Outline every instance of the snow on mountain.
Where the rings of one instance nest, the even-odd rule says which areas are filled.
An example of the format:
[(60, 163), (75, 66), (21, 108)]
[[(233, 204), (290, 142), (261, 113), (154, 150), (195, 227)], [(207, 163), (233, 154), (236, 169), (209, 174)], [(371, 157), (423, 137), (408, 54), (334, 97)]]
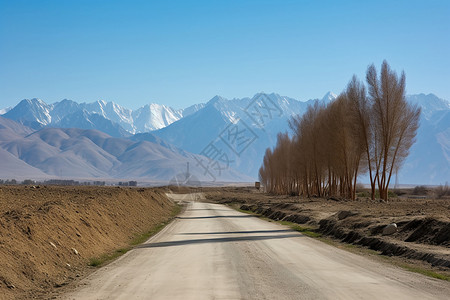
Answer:
[(104, 106), (103, 110), (105, 114), (104, 117), (120, 125), (122, 128), (131, 133), (134, 134), (136, 130), (134, 125), (133, 123), (132, 110), (123, 107), (113, 102), (109, 102)]
[(132, 113), (133, 118), (135, 127), (137, 132), (147, 132), (163, 128), (182, 118), (183, 115), (181, 110), (176, 110), (166, 106), (153, 103), (140, 108)]
[(416, 138), (416, 143), (410, 148), (410, 153), (399, 172), (398, 177), (398, 183), (418, 184), (444, 184), (450, 180), (450, 110), (446, 110), (444, 118), (439, 118), (439, 121), (435, 123), (430, 121), (422, 114), (420, 124)]
[(50, 124), (52, 120), (51, 118), (50, 111), (52, 110), (52, 106), (48, 105), (43, 101), (34, 97), (33, 99), (26, 99), (22, 100), (19, 104), (5, 114), (3, 116), (35, 129), (38, 129)]
[[(118, 125), (126, 131), (131, 134), (147, 132), (163, 128), (178, 120), (195, 112), (204, 107), (204, 104), (199, 104), (193, 105), (185, 109), (174, 109), (165, 105), (153, 104), (149, 104), (134, 111), (123, 107), (113, 102), (108, 102), (101, 100), (91, 103), (79, 103), (66, 99), (49, 105), (39, 99), (25, 99), (12, 109), (8, 111), (4, 110), (6, 117), (37, 129), (47, 126), (55, 127), (64, 124), (65, 128), (78, 127), (87, 129), (92, 127), (86, 126), (93, 120), (80, 120), (83, 110), (86, 117), (96, 114), (97, 122), (104, 124), (110, 121)], [(107, 131), (116, 137), (117, 134)], [(67, 117), (75, 113), (77, 116)], [(75, 122), (70, 124), (71, 119)], [(83, 127), (78, 124), (85, 124)], [(100, 121), (101, 117), (105, 120)]]
[(0, 115), (2, 115), (8, 112), (12, 109), (12, 107), (8, 107), (6, 108), (0, 109)]
[(114, 137), (123, 137), (131, 135), (118, 124), (110, 120), (105, 118), (99, 114), (89, 112), (83, 109), (84, 110), (78, 110), (71, 114), (67, 115), (57, 122), (52, 124), (51, 127), (68, 128), (93, 129), (99, 130), (110, 135)]
[[(139, 135), (134, 139), (112, 137), (98, 130), (88, 130), (72, 128), (45, 128), (27, 135), (29, 129), (14, 121), (0, 117), (0, 178), (35, 179), (42, 179), (55, 177), (73, 179), (106, 178), (167, 182), (185, 171), (187, 162), (192, 165), (201, 160), (206, 160), (206, 158), (177, 148), (148, 133)], [(251, 178), (230, 169), (223, 171), (217, 179), (221, 181), (249, 181)], [(198, 170), (192, 170), (192, 175), (202, 180), (206, 180), (205, 174)], [(20, 132), (14, 134), (15, 129)], [(91, 115), (102, 117), (98, 114)]]
[(68, 115), (75, 113), (81, 109), (80, 104), (79, 104), (74, 101), (66, 99), (63, 100), (55, 103), (54, 102), (52, 110), (50, 112), (52, 118), (52, 122), (55, 123), (59, 122), (62, 119)]
[(439, 98), (435, 95), (430, 93), (426, 95), (422, 93), (423, 94), (412, 95), (408, 95), (407, 98), (410, 103), (416, 104), (421, 107), (423, 116), (424, 115), (428, 120), (435, 111), (448, 110), (450, 109), (450, 102), (446, 100)]
[(222, 115), (221, 111), (216, 108), (214, 104), (208, 103), (205, 107), (197, 112), (186, 117), (168, 126), (152, 133), (177, 147), (193, 153), (199, 153), (209, 140), (216, 137), (219, 131), (227, 125), (229, 120)]
[(325, 94), (325, 96), (320, 100), (324, 103), (327, 104), (333, 101), (337, 98), (337, 95), (330, 91)]
[[(211, 178), (211, 173), (230, 172), (234, 169), (255, 179), (266, 149), (275, 145), (277, 133), (289, 131), (288, 121), (292, 116), (301, 115), (313, 104), (317, 101), (326, 105), (337, 98), (335, 94), (329, 92), (321, 98), (310, 100), (304, 102), (276, 94), (259, 93), (251, 98), (233, 99), (229, 100), (219, 96), (214, 97), (206, 103), (191, 106), (185, 109), (175, 109), (162, 105), (150, 104), (133, 111), (111, 102), (99, 101), (92, 103), (78, 103), (66, 99), (49, 106), (39, 99), (23, 100), (3, 117), (17, 120), (36, 129), (46, 126), (72, 128), (97, 129), (116, 137), (125, 137), (133, 133), (139, 133), (128, 138), (125, 144), (121, 139), (89, 137), (97, 145), (120, 161), (127, 162), (114, 169), (115, 174), (146, 176), (153, 172), (146, 170), (155, 155), (170, 161), (175, 156), (190, 157), (191, 169), (204, 178)], [(406, 100), (422, 108), (421, 124), (414, 144), (398, 176), (399, 183), (426, 184), (440, 184), (450, 180), (450, 102), (431, 94), (408, 95)], [(29, 141), (25, 146), (19, 148), (17, 144), (7, 146), (9, 153), (16, 153), (20, 150), (43, 158), (51, 152), (49, 147), (34, 148), (37, 146)], [(194, 160), (190, 153), (200, 154), (226, 165), (225, 171), (212, 165), (211, 161)], [(6, 124), (5, 119), (0, 124), (0, 137), (13, 138), (15, 134), (13, 130), (2, 130), (2, 124)], [(59, 155), (58, 159), (52, 158), (53, 164), (68, 165), (73, 159)], [(91, 147), (84, 142), (71, 150), (78, 155), (84, 146)], [(131, 162), (133, 155), (142, 159), (143, 165)], [(97, 171), (89, 173), (93, 176), (106, 176), (104, 171)], [(56, 173), (39, 165), (38, 169), (51, 174)], [(126, 155), (123, 155), (132, 144), (137, 148)], [(161, 168), (171, 166), (162, 164), (158, 174), (162, 176), (166, 172)], [(94, 165), (102, 166), (101, 160), (92, 160)], [(155, 151), (148, 158), (140, 154)], [(46, 140), (48, 144), (55, 146), (57, 142)], [(161, 152), (159, 146), (167, 150), (170, 154)], [(93, 154), (83, 153), (87, 157)], [(86, 164), (86, 171), (91, 169)], [(61, 138), (53, 138), (61, 142)]]
[(183, 117), (189, 116), (190, 115), (196, 112), (204, 107), (206, 105), (203, 103), (199, 103), (201, 104), (195, 104), (188, 107), (184, 109), (182, 109), (182, 113)]
[(398, 175), (398, 179), (399, 183), (421, 184), (444, 184), (450, 180), (450, 102), (439, 98), (432, 94), (419, 94), (417, 95), (410, 95), (406, 97), (410, 103), (418, 105), (422, 111), (420, 122), (420, 126), (417, 133), (416, 142), (410, 149), (410, 153)]
[[(252, 98), (235, 99), (229, 100), (219, 96), (213, 97), (203, 108), (192, 114), (179, 120), (164, 128), (153, 132), (156, 135), (174, 145), (187, 151), (204, 155), (209, 155), (225, 162), (228, 166), (252, 177), (257, 179), (257, 173), (261, 164), (266, 148), (275, 145), (277, 133), (289, 130), (288, 121), (292, 116), (305, 113), (308, 104), (321, 100), (312, 100), (308, 102), (304, 102), (275, 94), (258, 93)], [(193, 168), (204, 168), (200, 165), (196, 164)]]
[(80, 108), (88, 112), (97, 114), (120, 125), (124, 129), (129, 132), (133, 134), (135, 133), (135, 128), (133, 124), (132, 110), (123, 107), (113, 102), (107, 102), (103, 100), (101, 100), (91, 103), (81, 103)]
[[(223, 160), (229, 163), (230, 167), (256, 178), (266, 149), (275, 145), (277, 133), (289, 131), (288, 121), (292, 116), (301, 115), (306, 111), (307, 107), (317, 101), (327, 104), (335, 99), (336, 95), (330, 92), (322, 98), (303, 102), (276, 94), (270, 94), (260, 93), (251, 98), (236, 99), (228, 100), (218, 96), (214, 97), (201, 109), (195, 113), (176, 122), (153, 133), (178, 147), (194, 153), (207, 154)], [(405, 162), (404, 168), (400, 170), (399, 179), (400, 183), (435, 184), (443, 183), (450, 180), (450, 111), (448, 101), (440, 99), (433, 95), (413, 95), (406, 99), (412, 103), (417, 103), (423, 110), (422, 124), (417, 135), (417, 141), (410, 150), (411, 154)]]

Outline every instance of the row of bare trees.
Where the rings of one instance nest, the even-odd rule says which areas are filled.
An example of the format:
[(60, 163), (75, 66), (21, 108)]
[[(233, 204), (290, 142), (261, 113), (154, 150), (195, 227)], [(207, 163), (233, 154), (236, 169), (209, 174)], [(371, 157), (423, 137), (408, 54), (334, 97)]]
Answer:
[(324, 197), (335, 196), (356, 199), (356, 184), (358, 175), (368, 174), (371, 185), (371, 195), (374, 200), (377, 188), (382, 199), (388, 200), (388, 188), (393, 174), (398, 170), (415, 140), (415, 136), (419, 125), (420, 109), (406, 102), (405, 95), (405, 74), (398, 75), (390, 69), (388, 63), (384, 61), (379, 75), (374, 65), (369, 66), (366, 75), (367, 87), (354, 76), (348, 84), (345, 91), (340, 94), (337, 99), (326, 106), (317, 102), (308, 108), (304, 115), (294, 117), (289, 121), (293, 133), (292, 137), (285, 133), (279, 133), (275, 149), (267, 149), (259, 174), (260, 180), (268, 192), (279, 194), (287, 194)]

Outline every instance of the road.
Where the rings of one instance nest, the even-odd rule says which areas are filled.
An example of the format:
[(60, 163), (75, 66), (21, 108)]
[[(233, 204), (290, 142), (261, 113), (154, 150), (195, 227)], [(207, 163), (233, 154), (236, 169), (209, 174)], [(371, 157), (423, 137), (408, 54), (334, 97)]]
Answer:
[(365, 257), (353, 254), (292, 231), (283, 226), (241, 213), (222, 205), (194, 202), (189, 203), (184, 213), (157, 235), (112, 263), (100, 269), (82, 281), (79, 286), (63, 298), (72, 299), (274, 299), (448, 299), (450, 295), (450, 282), (437, 280), (379, 263)]

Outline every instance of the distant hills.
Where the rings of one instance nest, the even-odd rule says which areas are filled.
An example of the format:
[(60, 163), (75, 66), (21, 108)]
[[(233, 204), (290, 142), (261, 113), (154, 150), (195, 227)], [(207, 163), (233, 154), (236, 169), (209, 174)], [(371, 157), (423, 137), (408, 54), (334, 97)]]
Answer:
[(450, 102), (439, 98), (432, 94), (409, 95), (407, 100), (418, 105), (422, 108), (422, 113), (419, 127), (415, 143), (410, 150), (410, 154), (399, 173), (398, 178), (400, 183), (429, 184), (441, 184), (450, 183)]
[[(30, 177), (55, 176), (89, 178), (111, 178), (161, 180), (170, 180), (176, 174), (186, 169), (186, 163), (190, 162), (190, 171), (202, 180), (247, 181), (255, 180), (266, 148), (275, 146), (277, 132), (289, 131), (288, 121), (292, 116), (304, 113), (309, 105), (319, 101), (325, 104), (335, 99), (336, 95), (328, 92), (324, 97), (303, 102), (276, 94), (260, 93), (251, 98), (229, 100), (216, 95), (209, 101), (178, 110), (162, 105), (150, 104), (133, 111), (111, 102), (99, 101), (91, 103), (79, 103), (66, 99), (50, 105), (39, 99), (25, 99), (13, 108), (0, 109), (0, 172), (0, 178), (10, 178), (26, 174)], [(450, 180), (450, 102), (431, 94), (408, 95), (407, 100), (422, 107), (421, 125), (411, 153), (398, 175), (398, 184), (440, 184)]]
[[(97, 130), (91, 130), (72, 128), (45, 128), (35, 131), (29, 127), (0, 116), (0, 178), (31, 179), (63, 178), (72, 179), (90, 179), (94, 178), (109, 179), (113, 178), (163, 182), (168, 182), (175, 176), (186, 173), (187, 162), (194, 166), (199, 161), (206, 161), (205, 157), (187, 152), (168, 144), (149, 133), (131, 138), (116, 138)], [(251, 181), (250, 177), (240, 174), (230, 168), (219, 173), (215, 181)], [(208, 181), (212, 179), (196, 168), (190, 170), (190, 175), (199, 180)]]

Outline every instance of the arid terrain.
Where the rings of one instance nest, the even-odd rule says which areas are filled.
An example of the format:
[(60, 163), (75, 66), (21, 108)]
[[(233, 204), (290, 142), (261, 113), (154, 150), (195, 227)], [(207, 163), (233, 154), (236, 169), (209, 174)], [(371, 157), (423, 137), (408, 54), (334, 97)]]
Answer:
[[(192, 188), (171, 188), (177, 195), (166, 196), (167, 188), (21, 186), (0, 186), (0, 298), (9, 299), (50, 298), (59, 297), (72, 299), (87, 298), (118, 298), (141, 297), (197, 299), (202, 297), (259, 298), (281, 296), (294, 299), (300, 294), (305, 298), (334, 298), (339, 285), (339, 295), (342, 299), (388, 295), (443, 298), (450, 288), (450, 198), (432, 199), (428, 196), (411, 199), (408, 194), (385, 201), (373, 201), (361, 194), (356, 201), (269, 195), (248, 187)], [(172, 218), (180, 209), (172, 200), (188, 204), (185, 211), (172, 223), (152, 239), (145, 241)], [(224, 204), (292, 227), (282, 226), (261, 220), (251, 215), (239, 213), (217, 204)], [(383, 234), (384, 227), (396, 222), (397, 232), (387, 235)], [(443, 279), (439, 280), (402, 270), (398, 266)], [(303, 235), (317, 236), (325, 242), (331, 241), (332, 247)], [(118, 256), (122, 257), (100, 269), (94, 266), (106, 264)], [(356, 255), (336, 248), (341, 248), (364, 255)], [(383, 286), (383, 295), (375, 286)]]
[(335, 247), (309, 237), (276, 222), (268, 222), (250, 214), (242, 213), (221, 204), (206, 203), (182, 195), (168, 195), (175, 200), (190, 200), (182, 213), (162, 231), (109, 265), (88, 276), (63, 295), (61, 299), (178, 299), (182, 300), (213, 299), (382, 299), (447, 299), (450, 292), (450, 282), (427, 277), (400, 269)]
[[(356, 201), (352, 201), (343, 199), (303, 198), (296, 196), (275, 196), (260, 192), (252, 188), (239, 188), (229, 187), (217, 189), (211, 188), (204, 190), (207, 201), (218, 203), (227, 204), (242, 210), (252, 212), (273, 220), (290, 222), (300, 224), (307, 229), (331, 238), (336, 241), (359, 246), (373, 250), (382, 255), (392, 257), (394, 262), (404, 266), (405, 262), (408, 269), (436, 272), (449, 279), (450, 271), (450, 199), (445, 197), (441, 199), (434, 199), (431, 192), (424, 196), (411, 195), (412, 190), (400, 191), (401, 197), (394, 196), (388, 201), (372, 200), (364, 196), (368, 192), (361, 192), (359, 197)], [(383, 228), (394, 222), (397, 226), (397, 232), (388, 235), (383, 233)]]
[(126, 252), (132, 243), (145, 241), (145, 234), (150, 232), (171, 218), (176, 206), (165, 196), (164, 191), (156, 189), (105, 187), (64, 187), (42, 186), (0, 186), (0, 299), (20, 298), (27, 299), (35, 297), (40, 298), (50, 298), (64, 286), (83, 277), (97, 268), (88, 266), (101, 263), (108, 254), (114, 256), (118, 252)]

